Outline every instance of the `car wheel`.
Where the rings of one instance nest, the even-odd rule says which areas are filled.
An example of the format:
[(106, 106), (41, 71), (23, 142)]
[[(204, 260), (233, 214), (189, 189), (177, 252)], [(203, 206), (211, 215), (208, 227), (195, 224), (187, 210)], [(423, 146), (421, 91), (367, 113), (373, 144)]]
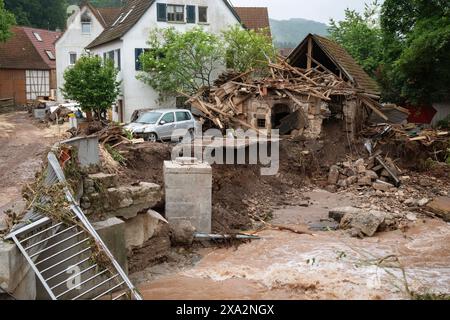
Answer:
[(158, 138), (156, 134), (157, 133), (148, 133), (150, 134), (146, 134), (144, 140), (151, 142), (157, 142)]

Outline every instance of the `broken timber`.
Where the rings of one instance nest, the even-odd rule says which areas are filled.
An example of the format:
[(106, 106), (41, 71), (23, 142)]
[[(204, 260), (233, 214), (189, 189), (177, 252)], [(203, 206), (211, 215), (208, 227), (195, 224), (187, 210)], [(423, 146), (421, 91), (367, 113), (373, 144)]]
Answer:
[(303, 69), (291, 66), (285, 60), (279, 59), (278, 63), (268, 62), (268, 77), (257, 78), (252, 75), (253, 70), (240, 74), (230, 72), (220, 75), (214, 86), (209, 89), (203, 88), (194, 96), (189, 96), (187, 103), (202, 112), (204, 116), (209, 119), (220, 129), (242, 126), (252, 129), (259, 130), (242, 119), (246, 118), (244, 103), (253, 97), (263, 99), (267, 97), (274, 96), (291, 99), (298, 106), (302, 105), (300, 97), (307, 97), (307, 100), (316, 99), (329, 102), (335, 97), (355, 98), (361, 101), (361, 105), (365, 106), (384, 119), (388, 120), (381, 110), (381, 106), (378, 101), (379, 97), (364, 91), (345, 81), (332, 73), (326, 68), (319, 64), (315, 68)]

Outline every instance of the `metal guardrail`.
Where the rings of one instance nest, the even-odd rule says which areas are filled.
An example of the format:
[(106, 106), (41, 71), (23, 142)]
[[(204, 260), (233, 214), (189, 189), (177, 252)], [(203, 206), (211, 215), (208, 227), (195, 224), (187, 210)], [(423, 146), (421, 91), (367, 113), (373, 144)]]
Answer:
[[(31, 210), (25, 216), (24, 220), (28, 222), (16, 225), (6, 239), (12, 239), (26, 259), (52, 300), (105, 299), (109, 298), (113, 300), (126, 299), (142, 300), (142, 298), (110, 251), (82, 211), (69, 189), (65, 188), (65, 196), (70, 204), (71, 218), (76, 222), (72, 224), (56, 221)], [(48, 156), (48, 165), (46, 177), (44, 183), (48, 185), (66, 181), (63, 171), (54, 153), (50, 152)], [(109, 263), (109, 267), (102, 266), (97, 263), (94, 256), (100, 252), (104, 254)], [(42, 202), (53, 201), (50, 199), (38, 199)]]

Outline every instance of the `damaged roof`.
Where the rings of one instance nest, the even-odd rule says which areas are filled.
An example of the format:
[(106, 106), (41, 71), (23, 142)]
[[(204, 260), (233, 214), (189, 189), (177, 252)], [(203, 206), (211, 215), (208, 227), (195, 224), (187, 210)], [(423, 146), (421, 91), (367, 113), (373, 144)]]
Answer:
[[(305, 62), (307, 58), (307, 52), (308, 42), (310, 37), (316, 45), (313, 48), (313, 58), (323, 65), (327, 66), (330, 70), (339, 75), (336, 71), (340, 71), (346, 78), (360, 88), (363, 89), (369, 93), (379, 94), (380, 90), (375, 80), (370, 77), (348, 52), (340, 45), (336, 42), (327, 38), (314, 34), (309, 34), (289, 56), (288, 60), (291, 65), (305, 68)], [(333, 63), (335, 68), (329, 67), (330, 60)], [(325, 55), (321, 54), (321, 50)]]
[(57, 32), (40, 29), (25, 27), (13, 27), (11, 30), (13, 35), (6, 43), (0, 43), (0, 68), (5, 69), (35, 69), (42, 70), (55, 69), (56, 67), (55, 52), (55, 41), (61, 36), (61, 32)]
[(251, 29), (256, 31), (262, 29), (269, 29), (270, 34), (270, 25), (268, 9), (267, 7), (234, 7), (241, 20), (241, 22), (246, 28)]
[[(147, 11), (155, 2), (155, 0), (129, 0), (120, 10), (119, 14), (116, 15), (116, 17), (124, 17), (124, 20), (122, 22), (115, 24), (116, 19), (113, 19), (114, 21), (92, 42), (87, 46), (87, 49), (91, 49), (97, 46), (119, 39), (127, 33), (141, 18)], [(240, 23), (240, 18), (239, 16), (231, 5), (228, 0), (223, 0), (224, 2), (233, 14), (238, 20)]]

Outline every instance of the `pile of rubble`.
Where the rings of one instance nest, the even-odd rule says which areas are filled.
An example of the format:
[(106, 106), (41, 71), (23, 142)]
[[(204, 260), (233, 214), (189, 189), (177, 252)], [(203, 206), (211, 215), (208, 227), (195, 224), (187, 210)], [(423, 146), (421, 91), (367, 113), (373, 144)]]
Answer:
[(262, 78), (253, 77), (252, 71), (241, 74), (237, 74), (233, 72), (223, 74), (211, 89), (203, 89), (186, 102), (200, 111), (220, 129), (238, 126), (259, 130), (246, 119), (244, 104), (250, 99), (257, 97), (265, 98), (270, 97), (285, 98), (289, 99), (299, 106), (304, 105), (304, 100), (330, 102), (333, 97), (350, 97), (358, 99), (362, 105), (366, 106), (387, 121), (386, 116), (380, 111), (381, 105), (376, 101), (379, 97), (358, 88), (340, 78), (321, 65), (307, 70), (290, 66), (286, 61), (280, 59), (279, 63), (268, 63), (269, 76)]
[(367, 187), (372, 187), (379, 194), (397, 190), (401, 182), (399, 177), (402, 172), (390, 157), (383, 158), (379, 155), (375, 156), (372, 156), (365, 160), (361, 158), (355, 161), (350, 160), (331, 166), (328, 177), (328, 182), (329, 186), (326, 188), (331, 191), (335, 191), (337, 187), (345, 189), (352, 186)]

